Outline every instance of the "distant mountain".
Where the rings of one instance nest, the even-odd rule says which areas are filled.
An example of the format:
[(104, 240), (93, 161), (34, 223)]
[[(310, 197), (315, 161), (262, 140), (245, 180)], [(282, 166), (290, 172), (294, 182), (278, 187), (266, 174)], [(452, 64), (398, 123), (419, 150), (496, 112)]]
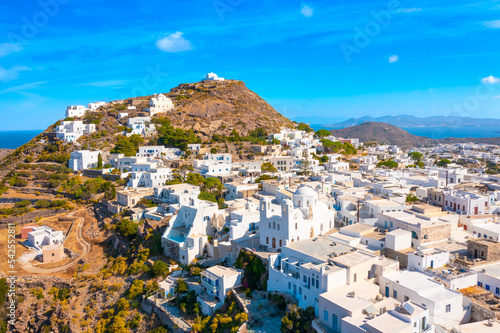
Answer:
[(376, 142), (380, 144), (394, 144), (404, 148), (434, 145), (440, 143), (453, 143), (472, 142), (477, 143), (500, 144), (500, 137), (488, 138), (456, 138), (434, 139), (414, 135), (402, 129), (390, 124), (379, 122), (365, 122), (361, 124), (345, 128), (329, 130), (335, 136), (346, 138), (359, 138), (361, 142)]
[(366, 116), (359, 118), (351, 118), (345, 121), (333, 124), (323, 125), (324, 127), (343, 128), (351, 126), (359, 125), (365, 122), (381, 122), (393, 125), (401, 128), (410, 127), (457, 127), (461, 126), (478, 127), (489, 127), (500, 126), (500, 119), (486, 118), (481, 119), (479, 118), (461, 117), (453, 116), (435, 116), (422, 118), (410, 115), (401, 115), (397, 116), (388, 116), (376, 117)]

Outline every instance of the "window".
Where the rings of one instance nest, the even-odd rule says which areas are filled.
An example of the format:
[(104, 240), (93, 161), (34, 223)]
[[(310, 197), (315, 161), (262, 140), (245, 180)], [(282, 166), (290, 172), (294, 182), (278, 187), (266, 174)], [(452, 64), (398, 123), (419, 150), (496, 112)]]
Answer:
[(334, 329), (338, 329), (337, 316), (338, 315), (332, 314), (332, 326)]
[(500, 294), (500, 288), (498, 287), (496, 287), (496, 292), (494, 293), (499, 294)]
[(490, 289), (490, 285), (486, 284), (485, 287), (485, 289), (489, 291)]
[(446, 307), (446, 313), (452, 312), (451, 311), (451, 304), (447, 304)]
[(280, 225), (278, 223), (277, 227), (277, 230), (280, 230)]
[(329, 315), (327, 310), (324, 310), (324, 319), (327, 323), (329, 319)]
[(295, 223), (295, 230), (297, 230), (298, 225), (299, 224)]
[(266, 237), (266, 244), (269, 244), (269, 239), (270, 238)]
[(292, 283), (288, 282), (288, 289), (291, 290), (291, 284)]
[(395, 290), (393, 290), (393, 298), (396, 298), (397, 300), (397, 291)]
[(356, 272), (353, 276), (353, 281), (356, 282), (357, 282), (357, 274)]
[(404, 296), (404, 302), (407, 302), (409, 299), (409, 297), (405, 295)]

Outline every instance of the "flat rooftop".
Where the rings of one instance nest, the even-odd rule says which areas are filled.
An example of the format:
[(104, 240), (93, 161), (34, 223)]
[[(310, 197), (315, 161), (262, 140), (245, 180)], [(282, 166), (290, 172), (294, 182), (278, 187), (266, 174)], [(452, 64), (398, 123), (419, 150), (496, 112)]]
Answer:
[(341, 228), (340, 231), (342, 234), (342, 230), (354, 232), (359, 233), (362, 235), (365, 233), (369, 233), (375, 230), (377, 228), (375, 227), (367, 224), (361, 223), (355, 223)]
[(375, 255), (365, 252), (360, 251), (356, 250), (358, 251), (352, 251), (349, 253), (345, 254), (335, 257), (331, 258), (334, 262), (340, 265), (348, 267), (352, 267), (373, 259), (379, 257)]
[(316, 258), (322, 262), (326, 262), (331, 259), (330, 255), (335, 252), (337, 254), (350, 252), (353, 248), (353, 247), (336, 242), (333, 241), (327, 237), (323, 236), (316, 237), (292, 243), (282, 249), (283, 256), (290, 256), (285, 254), (287, 252), (287, 248), (307, 255)]

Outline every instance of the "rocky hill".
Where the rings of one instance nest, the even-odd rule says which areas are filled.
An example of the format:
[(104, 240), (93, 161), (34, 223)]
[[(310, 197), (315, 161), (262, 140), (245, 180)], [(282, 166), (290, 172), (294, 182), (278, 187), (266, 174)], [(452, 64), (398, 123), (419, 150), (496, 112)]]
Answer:
[(500, 119), (486, 118), (482, 119), (478, 118), (451, 116), (418, 117), (411, 115), (398, 115), (396, 116), (386, 116), (378, 117), (366, 116), (358, 118), (351, 118), (345, 121), (323, 126), (337, 128), (343, 128), (351, 126), (359, 125), (365, 122), (381, 122), (393, 125), (401, 128), (410, 127), (455, 127), (459, 126), (478, 127), (487, 127), (500, 126)]
[[(245, 136), (255, 129), (262, 128), (271, 133), (285, 127), (294, 127), (293, 123), (279, 113), (271, 106), (254, 92), (247, 88), (243, 81), (227, 80), (222, 82), (210, 81), (181, 84), (165, 94), (174, 101), (175, 109), (161, 115), (168, 117), (173, 126), (186, 130), (192, 129), (203, 141), (211, 138), (213, 134), (228, 136), (234, 130), (238, 131), (239, 135)], [(150, 96), (129, 99), (133, 104), (142, 107), (146, 107)]]
[(363, 142), (370, 142), (374, 141), (380, 144), (395, 144), (403, 148), (434, 145), (440, 143), (449, 143), (472, 142), (479, 143), (500, 144), (500, 137), (488, 138), (457, 138), (433, 139), (414, 135), (402, 129), (390, 124), (379, 122), (365, 122), (361, 124), (341, 129), (337, 129), (331, 130), (332, 134), (336, 136), (348, 138), (358, 138)]

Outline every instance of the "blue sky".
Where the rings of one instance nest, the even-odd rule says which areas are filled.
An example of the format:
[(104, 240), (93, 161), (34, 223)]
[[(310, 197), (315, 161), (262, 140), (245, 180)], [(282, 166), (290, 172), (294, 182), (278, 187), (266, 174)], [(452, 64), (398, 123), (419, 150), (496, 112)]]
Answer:
[(477, 117), (500, 117), (500, 1), (396, 1), (292, 1), (251, 0), (167, 1), (141, 0), (106, 1), (84, 0), (41, 0), (41, 1), (3, 2), (0, 6), (0, 130), (43, 129), (63, 117), (67, 105), (119, 99), (168, 91), (180, 83), (199, 81), (207, 72), (212, 71), (226, 78), (240, 79), (283, 114), (292, 119), (314, 123), (329, 123), (353, 117), (410, 114), (419, 116), (454, 115)]

